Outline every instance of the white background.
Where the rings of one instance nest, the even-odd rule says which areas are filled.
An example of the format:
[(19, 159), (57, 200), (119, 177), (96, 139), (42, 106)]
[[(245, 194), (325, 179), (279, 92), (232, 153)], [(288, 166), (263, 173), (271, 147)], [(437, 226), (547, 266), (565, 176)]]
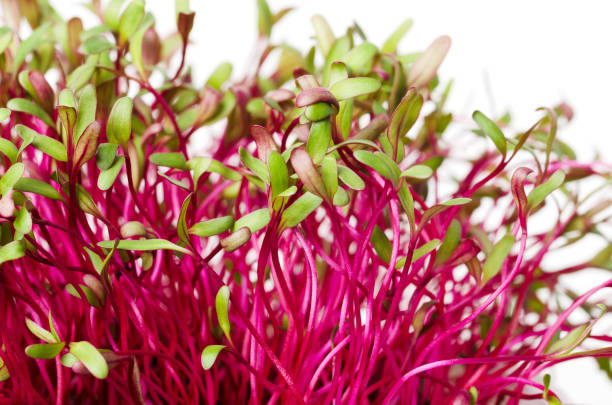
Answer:
[[(312, 0), (304, 1), (268, 0), (273, 12), (288, 6), (299, 5), (298, 9), (287, 16), (274, 30), (273, 41), (285, 40), (305, 52), (313, 43), (310, 17), (316, 13), (324, 14), (337, 35), (342, 33), (356, 20), (372, 42), (379, 45), (405, 18), (414, 18), (414, 26), (399, 46), (399, 52), (420, 51), (439, 35), (449, 34), (454, 42), (440, 72), (441, 80), (455, 79), (455, 83), (449, 101), (449, 109), (468, 118), (474, 108), (496, 117), (508, 110), (513, 114), (515, 129), (525, 129), (542, 115), (534, 110), (541, 106), (551, 106), (566, 100), (575, 110), (575, 120), (558, 136), (571, 145), (583, 160), (593, 159), (595, 151), (601, 153), (606, 161), (612, 161), (612, 136), (610, 128), (612, 83), (612, 58), (611, 54), (612, 26), (606, 1), (580, 3), (575, 1), (468, 1)], [(191, 7), (196, 13), (195, 25), (191, 37), (194, 43), (189, 55), (196, 84), (202, 84), (215, 65), (224, 60), (233, 62), (237, 76), (245, 70), (256, 33), (256, 0), (197, 1), (191, 0)], [(612, 403), (612, 383), (597, 371), (593, 360), (580, 360), (560, 365), (553, 373), (553, 387), (566, 400), (565, 404), (603, 405)], [(146, 7), (156, 15), (158, 33), (167, 34), (175, 29), (173, 0), (149, 0)], [(76, 0), (51, 0), (62, 15), (88, 16)], [(598, 280), (608, 278), (608, 274), (599, 274)], [(610, 334), (610, 327), (597, 332)], [(592, 283), (590, 279), (582, 283), (586, 286)]]

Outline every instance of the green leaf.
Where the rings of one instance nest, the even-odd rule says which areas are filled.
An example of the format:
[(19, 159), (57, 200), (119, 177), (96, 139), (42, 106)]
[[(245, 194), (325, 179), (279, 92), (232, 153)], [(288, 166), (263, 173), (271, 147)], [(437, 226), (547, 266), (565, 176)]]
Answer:
[(206, 85), (210, 86), (217, 90), (220, 90), (222, 85), (231, 77), (233, 67), (232, 67), (231, 63), (227, 62), (223, 62), (217, 66), (206, 82)]
[(258, 27), (259, 35), (269, 37), (271, 33), (271, 29), (273, 24), (273, 18), (266, 0), (257, 0), (258, 14)]
[(26, 318), (25, 322), (28, 329), (31, 333), (40, 339), (48, 343), (58, 343), (58, 341), (52, 333), (47, 330), (43, 328), (32, 320), (28, 318)]
[(390, 241), (382, 229), (379, 228), (378, 225), (375, 225), (371, 236), (370, 241), (375, 250), (377, 254), (384, 262), (388, 264), (391, 258), (392, 252), (392, 245)]
[(398, 182), (400, 173), (399, 169), (395, 163), (389, 159), (384, 158), (388, 158), (385, 154), (378, 152), (374, 153), (364, 150), (359, 150), (354, 152), (355, 158), (360, 162), (370, 167), (380, 175), (385, 178), (391, 181), (395, 186)]
[(211, 172), (217, 173), (223, 177), (229, 180), (236, 181), (242, 181), (242, 175), (235, 170), (230, 168), (217, 160), (211, 159), (210, 163), (207, 170)]
[(336, 82), (331, 86), (330, 91), (338, 101), (353, 98), (378, 91), (382, 84), (376, 79), (365, 77), (356, 77), (354, 78), (349, 78)]
[(505, 159), (507, 148), (507, 143), (505, 137), (503, 133), (495, 123), (487, 117), (480, 111), (475, 111), (472, 116), (474, 120), (483, 131), (494, 143), (497, 148)]
[(477, 404), (478, 396), (478, 390), (473, 386), (469, 388), (470, 398), (470, 405), (475, 405)]
[(60, 142), (48, 136), (40, 134), (32, 129), (20, 124), (16, 126), (17, 133), (25, 140), (33, 139), (31, 141), (32, 146), (33, 146), (56, 160), (64, 162), (67, 161), (67, 152), (65, 146)]
[(311, 126), (310, 134), (307, 141), (306, 150), (311, 157), (314, 164), (319, 164), (325, 155), (331, 140), (331, 125), (330, 120), (323, 120), (321, 121), (313, 122)]
[(144, 8), (145, 4), (144, 0), (133, 0), (128, 5), (122, 14), (119, 20), (118, 28), (120, 40), (120, 44), (124, 43), (128, 40), (135, 34), (143, 19), (144, 15)]
[(428, 178), (433, 175), (433, 171), (430, 167), (425, 165), (418, 164), (413, 166), (412, 166), (406, 170), (401, 173), (401, 177), (405, 177), (413, 179), (423, 180)]
[(357, 46), (350, 51), (342, 58), (342, 62), (354, 72), (359, 70), (365, 66), (374, 56), (378, 51), (377, 47), (373, 44), (369, 42), (364, 42)]
[(334, 156), (327, 155), (323, 160), (321, 166), (321, 174), (329, 197), (333, 199), (334, 195), (338, 189), (338, 172), (336, 160)]
[(565, 179), (565, 174), (560, 170), (556, 170), (550, 177), (547, 181), (534, 188), (529, 194), (527, 198), (529, 208), (532, 208), (538, 205), (545, 200), (547, 196), (562, 185)]
[(182, 204), (181, 209), (177, 223), (177, 233), (180, 239), (185, 245), (192, 246), (190, 241), (186, 222), (186, 218), (187, 212), (193, 193), (190, 193), (185, 199)]
[(354, 190), (362, 190), (365, 188), (365, 184), (361, 177), (348, 167), (342, 165), (338, 165), (337, 170), (338, 168), (338, 176), (342, 182), (350, 188)]
[(13, 189), (23, 174), (25, 169), (23, 163), (19, 162), (9, 167), (5, 173), (0, 179), (0, 193), (2, 196), (6, 195), (9, 191)]
[(86, 341), (82, 341), (78, 342), (71, 342), (69, 345), (70, 351), (76, 358), (82, 362), (84, 366), (88, 369), (93, 376), (99, 379), (103, 379), (107, 377), (108, 373), (108, 366), (105, 359), (97, 349), (90, 343)]
[(125, 156), (118, 156), (115, 160), (113, 164), (107, 169), (101, 171), (98, 178), (97, 185), (99, 189), (105, 191), (111, 188), (115, 181), (117, 177), (120, 173), (123, 166), (125, 160)]
[(311, 20), (315, 31), (315, 35), (319, 48), (325, 58), (335, 42), (335, 37), (333, 33), (326, 20), (321, 15), (317, 14), (312, 17)]
[(88, 63), (80, 66), (75, 69), (70, 73), (66, 79), (66, 86), (70, 89), (77, 91), (88, 83), (90, 79), (95, 71), (96, 65)]
[(60, 92), (59, 97), (59, 101), (58, 105), (63, 106), (72, 107), (76, 109), (76, 104), (74, 96), (74, 92), (70, 89), (65, 88)]
[(22, 206), (19, 211), (13, 224), (17, 231), (24, 235), (29, 234), (32, 230), (32, 219), (30, 214), (26, 208)]
[(395, 53), (397, 49), (397, 46), (402, 38), (403, 38), (413, 25), (413, 19), (407, 19), (401, 24), (385, 42), (382, 47), (381, 50), (382, 53)]
[(207, 237), (219, 234), (224, 232), (232, 228), (234, 224), (234, 218), (231, 216), (226, 216), (222, 217), (216, 218), (206, 221), (200, 222), (195, 224), (189, 229), (189, 233), (194, 234), (201, 237)]
[(1, 109), (0, 107), (0, 123), (10, 117), (12, 111), (7, 108), (2, 107)]
[(235, 232), (239, 229), (244, 227), (248, 227), (252, 234), (262, 229), (267, 226), (271, 219), (269, 209), (267, 208), (263, 208), (251, 212), (248, 214), (243, 216), (237, 220), (234, 224), (233, 228), (233, 232)]
[(273, 199), (289, 187), (289, 180), (288, 169), (285, 161), (281, 155), (278, 152), (273, 150), (268, 154), (268, 165), (272, 195)]
[(131, 135), (132, 115), (133, 103), (131, 98), (127, 97), (122, 97), (115, 102), (110, 113), (107, 124), (107, 132), (106, 132), (109, 142), (119, 144), (125, 149), (127, 149), (127, 143)]
[(17, 160), (18, 154), (18, 150), (14, 144), (10, 141), (6, 139), (2, 138), (0, 138), (0, 152), (1, 152), (8, 157), (12, 164)]
[(97, 100), (95, 87), (91, 84), (84, 87), (81, 94), (79, 102), (77, 118), (76, 120), (74, 134), (74, 141), (77, 141), (88, 126), (95, 120), (97, 104)]
[(392, 147), (394, 160), (398, 155), (398, 150), (401, 145), (401, 140), (413, 126), (418, 118), (423, 104), (423, 97), (413, 88), (411, 88), (402, 99), (394, 111), (391, 117), (387, 132), (387, 137)]
[(14, 65), (15, 72), (17, 72), (26, 58), (28, 54), (39, 46), (44, 42), (48, 40), (47, 32), (51, 24), (50, 22), (46, 22), (31, 33), (26, 39), (22, 41), (17, 50), (15, 54)]
[(115, 161), (116, 155), (118, 149), (118, 145), (113, 143), (103, 143), (99, 145), (98, 150), (96, 156), (96, 161), (97, 165), (100, 170), (107, 170), (112, 166)]
[(100, 35), (93, 35), (88, 38), (82, 43), (82, 49), (85, 54), (98, 54), (104, 52), (106, 52), (115, 47), (115, 45), (109, 42), (104, 36)]
[(306, 192), (286, 209), (283, 212), (281, 216), (281, 222), (286, 229), (295, 226), (308, 217), (316, 208), (320, 206), (323, 200), (322, 198), (309, 192)]
[(19, 240), (20, 241), (13, 241), (6, 244), (0, 247), (0, 264), (9, 261), (18, 259), (25, 256), (25, 247), (23, 241)]
[(182, 170), (187, 170), (187, 166), (185, 157), (182, 153), (178, 152), (172, 152), (170, 153), (154, 153), (150, 155), (150, 161), (154, 164), (161, 166), (175, 168)]
[(247, 227), (242, 227), (221, 240), (220, 243), (223, 248), (226, 252), (231, 253), (245, 244), (249, 241), (252, 235), (250, 229)]
[(33, 344), (26, 347), (25, 352), (28, 356), (33, 358), (40, 359), (52, 359), (56, 357), (62, 350), (65, 346), (65, 342), (58, 342), (60, 343), (40, 344)]
[(220, 351), (227, 347), (224, 345), (209, 345), (202, 351), (201, 358), (201, 363), (204, 370), (209, 370), (214, 364)]
[(53, 336), (55, 340), (55, 342), (59, 342), (60, 340), (59, 336), (54, 325), (53, 319), (51, 313), (51, 311), (50, 310), (48, 315), (50, 331)]
[(503, 264), (506, 260), (515, 242), (514, 236), (511, 234), (507, 234), (496, 244), (494, 246), (491, 252), (487, 258), (483, 266), (483, 276), (482, 285), (486, 284), (489, 280), (498, 274), (501, 270)]
[(105, 10), (104, 15), (104, 23), (114, 30), (118, 29), (120, 15), (121, 7), (124, 1), (125, 0), (110, 0)]
[(154, 25), (154, 20), (151, 14), (148, 12), (144, 19), (144, 22), (132, 37), (131, 36), (129, 50), (130, 48), (130, 54), (132, 57), (132, 61), (137, 68), (142, 78), (146, 79), (147, 75), (143, 61), (142, 55), (142, 51), (144, 36), (149, 28)]
[(14, 186), (15, 190), (23, 192), (30, 192), (49, 198), (56, 200), (63, 200), (62, 195), (51, 185), (32, 178), (21, 178)]
[[(7, 27), (0, 27), (0, 54), (2, 54), (11, 43), (13, 38), (13, 33), (11, 29)], [(2, 368), (1, 365), (0, 368)]]
[(338, 188), (335, 193), (333, 197), (333, 204), (336, 206), (343, 206), (347, 205), (350, 201), (350, 199), (348, 193), (342, 188)]
[(228, 287), (225, 285), (221, 287), (216, 295), (215, 302), (215, 306), (219, 325), (227, 338), (231, 343), (230, 330), (230, 323), (228, 313), (228, 308), (230, 292)]
[(71, 368), (73, 365), (79, 361), (72, 353), (65, 353), (60, 359), (60, 361), (63, 366)]
[(560, 339), (549, 345), (544, 354), (563, 353), (567, 353), (572, 350), (580, 344), (587, 336), (589, 331), (590, 331), (589, 324), (585, 324), (574, 328), (570, 331), (566, 333), (564, 337)]
[(461, 236), (461, 224), (457, 220), (453, 220), (449, 226), (444, 236), (441, 246), (436, 255), (434, 266), (438, 266), (446, 262), (450, 257), (456, 248), (459, 244)]
[(242, 161), (246, 167), (250, 170), (257, 176), (266, 184), (270, 184), (270, 177), (268, 172), (268, 168), (264, 162), (258, 159), (253, 156), (244, 148), (240, 147), (239, 152)]
[(15, 98), (8, 101), (6, 105), (10, 110), (20, 112), (34, 116), (41, 120), (50, 127), (54, 127), (54, 122), (45, 110), (30, 100), (22, 98)]
[(334, 108), (327, 102), (318, 102), (313, 104), (306, 107), (304, 111), (304, 116), (309, 120), (314, 122), (323, 120), (328, 122), (327, 118), (335, 112)]
[[(191, 252), (187, 249), (177, 245), (167, 240), (161, 239), (146, 239), (142, 240), (120, 240), (117, 249), (124, 250), (144, 251), (161, 250), (171, 250), (182, 253), (191, 255)], [(113, 248), (115, 242), (114, 240), (100, 241), (97, 245), (103, 248)]]
[(194, 157), (187, 162), (187, 167), (189, 170), (193, 170), (193, 179), (194, 187), (197, 187), (198, 182), (201, 175), (206, 172), (212, 163), (212, 159), (208, 157)]
[(412, 262), (414, 262), (418, 260), (431, 252), (440, 245), (440, 240), (438, 239), (433, 239), (424, 244), (418, 248), (414, 250), (413, 256), (412, 258)]

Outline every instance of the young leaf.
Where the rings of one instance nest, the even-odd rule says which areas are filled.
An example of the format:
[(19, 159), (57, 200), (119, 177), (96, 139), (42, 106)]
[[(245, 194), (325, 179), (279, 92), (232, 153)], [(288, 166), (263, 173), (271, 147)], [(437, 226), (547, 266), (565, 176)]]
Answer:
[(27, 327), (33, 335), (44, 341), (48, 343), (58, 343), (58, 342), (52, 333), (43, 328), (32, 320), (27, 317), (25, 321)]
[(201, 222), (195, 224), (189, 229), (189, 233), (194, 234), (201, 237), (207, 237), (219, 234), (224, 232), (232, 228), (234, 224), (234, 218), (231, 216), (225, 216), (223, 217), (215, 218), (207, 221)]
[(113, 106), (108, 119), (106, 132), (109, 142), (119, 144), (125, 149), (127, 148), (127, 142), (129, 139), (131, 134), (132, 116), (133, 103), (131, 98), (127, 97), (122, 97), (115, 102)]
[(450, 258), (453, 253), (455, 249), (459, 244), (461, 236), (461, 226), (458, 220), (453, 220), (449, 226), (445, 234), (440, 247), (436, 255), (434, 266), (438, 266), (446, 262)]
[[(148, 29), (154, 24), (154, 20), (151, 14), (148, 13), (145, 17), (143, 23), (131, 38), (129, 47), (133, 62), (136, 66), (141, 77), (146, 79), (148, 75), (145, 69), (145, 65), (143, 59), (143, 41)], [(191, 24), (193, 24), (193, 19), (194, 13), (190, 13), (191, 17)], [(186, 15), (181, 13), (180, 16)]]
[(507, 258), (511, 249), (515, 242), (514, 236), (511, 234), (507, 234), (496, 244), (494, 245), (493, 249), (487, 258), (483, 266), (483, 276), (482, 285), (486, 284), (489, 280), (498, 274)]
[(253, 172), (257, 176), (266, 184), (270, 184), (270, 176), (268, 172), (268, 168), (264, 162), (258, 159), (253, 156), (244, 148), (240, 147), (239, 152), (241, 159), (245, 166)]
[(330, 91), (338, 101), (353, 98), (363, 95), (375, 92), (379, 90), (382, 84), (376, 79), (365, 77), (356, 77), (354, 78), (349, 78), (336, 82), (331, 86)]
[(32, 129), (20, 124), (16, 126), (17, 132), (24, 140), (31, 139), (31, 144), (36, 148), (55, 159), (63, 162), (67, 161), (67, 152), (65, 146), (60, 142), (48, 136), (40, 134)]
[(480, 111), (475, 111), (472, 116), (474, 120), (483, 131), (494, 143), (497, 148), (505, 159), (507, 149), (507, 145), (506, 140), (504, 135), (497, 125)]
[(371, 236), (370, 241), (376, 253), (384, 262), (388, 264), (391, 258), (392, 250), (392, 245), (391, 243), (385, 234), (384, 231), (379, 228), (378, 225), (375, 225)]
[(398, 156), (398, 149), (401, 145), (401, 140), (413, 126), (419, 116), (423, 102), (423, 97), (413, 88), (411, 88), (402, 99), (392, 114), (390, 123), (387, 130), (387, 137), (393, 149), (394, 158)]
[(10, 117), (11, 113), (11, 110), (7, 108), (3, 107), (1, 108), (0, 109), (0, 123)]
[(182, 204), (181, 209), (177, 223), (177, 233), (180, 239), (185, 245), (192, 246), (189, 236), (186, 221), (186, 217), (188, 208), (193, 194), (191, 192), (185, 199)]
[(85, 130), (81, 136), (78, 139), (76, 143), (73, 162), (73, 171), (76, 172), (88, 161), (95, 155), (98, 144), (98, 140), (101, 127), (99, 121), (93, 121)]
[(281, 216), (281, 225), (286, 228), (294, 227), (302, 221), (318, 207), (320, 206), (323, 200), (322, 198), (309, 192), (306, 192), (287, 208), (283, 212)]
[(413, 24), (413, 19), (407, 19), (401, 24), (385, 42), (382, 47), (381, 50), (382, 53), (395, 53), (397, 49), (397, 46), (400, 41), (406, 34), (409, 31)]
[(283, 158), (276, 150), (271, 150), (268, 156), (268, 168), (273, 199), (288, 188), (289, 182), (288, 168)]
[(14, 62), (14, 66), (15, 72), (17, 72), (26, 58), (26, 56), (40, 45), (47, 40), (46, 35), (49, 28), (51, 24), (50, 22), (46, 22), (31, 33), (26, 39), (22, 41), (17, 50), (15, 54)]
[(328, 155), (324, 157), (321, 166), (321, 174), (329, 197), (333, 199), (334, 195), (338, 189), (338, 172), (336, 159), (332, 156)]
[[(182, 253), (191, 255), (192, 253), (187, 249), (177, 245), (167, 240), (161, 239), (145, 239), (143, 240), (120, 240), (117, 246), (117, 249), (124, 250), (144, 251), (165, 250), (171, 250)], [(115, 241), (113, 240), (108, 240), (99, 242), (98, 241), (98, 246), (109, 249), (114, 247)]]
[(418, 248), (414, 250), (412, 261), (413, 262), (417, 261), (431, 252), (440, 245), (440, 240), (438, 239), (432, 239)]
[(46, 111), (32, 101), (27, 99), (21, 98), (13, 98), (6, 103), (6, 105), (10, 110), (27, 114), (37, 117), (50, 127), (54, 127), (54, 123), (51, 118)]
[(250, 232), (254, 233), (262, 229), (267, 226), (271, 219), (269, 209), (267, 208), (263, 208), (251, 212), (248, 214), (243, 216), (236, 221), (233, 226), (233, 232), (235, 232), (241, 228), (245, 227), (249, 228)]
[(325, 155), (331, 140), (331, 125), (330, 120), (321, 120), (323, 121), (312, 122), (310, 133), (306, 146), (306, 150), (311, 157), (314, 164), (319, 164)]
[(26, 208), (22, 206), (19, 211), (13, 224), (15, 228), (15, 230), (19, 232), (24, 235), (29, 234), (32, 230), (32, 219), (30, 214)]
[(257, 0), (258, 14), (258, 25), (259, 35), (268, 37), (270, 36), (273, 23), (273, 18), (267, 3), (266, 0)]
[(17, 159), (19, 153), (17, 147), (10, 141), (6, 139), (2, 138), (0, 138), (0, 150), (4, 155), (8, 157), (11, 162), (11, 163), (15, 163)]
[(342, 62), (353, 72), (357, 71), (364, 67), (374, 56), (378, 51), (376, 46), (369, 42), (364, 42), (357, 46), (350, 51), (342, 58)]
[(77, 91), (87, 84), (94, 73), (97, 66), (91, 63), (88, 63), (83, 65), (79, 66), (70, 73), (66, 79), (66, 84), (67, 88)]
[(401, 173), (401, 177), (405, 177), (411, 179), (423, 180), (428, 178), (433, 175), (433, 171), (430, 167), (425, 165), (418, 164), (413, 166), (412, 166), (406, 170)]
[(25, 192), (31, 192), (55, 200), (63, 200), (62, 195), (51, 185), (32, 178), (20, 178), (14, 186), (13, 188), (18, 191)]
[(107, 170), (112, 166), (115, 161), (116, 155), (118, 149), (118, 145), (113, 143), (103, 143), (99, 145), (96, 156), (96, 161), (97, 165), (100, 170)]
[(118, 156), (113, 163), (108, 169), (101, 171), (98, 178), (97, 185), (99, 189), (105, 191), (111, 188), (117, 177), (121, 171), (125, 160), (125, 156)]
[(232, 65), (228, 62), (223, 62), (217, 66), (211, 75), (207, 80), (206, 85), (211, 87), (217, 90), (220, 90), (222, 85), (231, 77), (232, 69), (233, 69)]
[(25, 256), (25, 249), (24, 242), (20, 240), (16, 241), (12, 241), (0, 247), (0, 264), (9, 261), (18, 259)]
[(202, 351), (201, 358), (201, 363), (204, 370), (209, 370), (214, 364), (220, 351), (227, 347), (224, 345), (209, 345)]
[(26, 347), (25, 352), (29, 357), (39, 359), (52, 359), (56, 357), (62, 350), (65, 346), (65, 342), (58, 342), (60, 343), (38, 344), (33, 344)]
[(9, 167), (5, 173), (0, 179), (0, 195), (5, 196), (8, 192), (14, 188), (17, 183), (21, 178), (24, 172), (25, 168), (22, 162), (18, 162)]
[(219, 324), (219, 325), (227, 338), (231, 343), (230, 330), (230, 323), (228, 315), (228, 309), (230, 292), (228, 287), (224, 284), (219, 290), (217, 294), (216, 293), (215, 304), (216, 312)]
[(115, 45), (109, 42), (104, 36), (100, 35), (92, 35), (83, 42), (81, 46), (82, 51), (86, 54), (98, 54), (103, 52), (107, 52), (115, 47)]
[(83, 88), (79, 101), (78, 111), (74, 131), (74, 141), (76, 142), (88, 126), (95, 120), (97, 105), (97, 100), (95, 87), (90, 84)]
[(106, 360), (98, 350), (90, 343), (86, 341), (80, 341), (78, 342), (71, 342), (69, 345), (71, 355), (72, 354), (88, 369), (93, 376), (99, 379), (105, 379), (108, 374), (108, 366)]
[(371, 168), (381, 176), (389, 180), (394, 184), (398, 182), (400, 173), (399, 169), (395, 163), (384, 158), (387, 156), (379, 152), (374, 153), (364, 150), (359, 150), (354, 152), (355, 158), (360, 162)]
[(565, 179), (565, 174), (560, 170), (556, 170), (550, 177), (547, 181), (534, 188), (529, 194), (527, 198), (529, 208), (532, 208), (540, 204), (551, 193), (562, 185)]
[(337, 165), (338, 172), (338, 176), (342, 182), (352, 189), (355, 190), (362, 190), (365, 188), (365, 184), (361, 177), (352, 170), (347, 167), (342, 165)]
[(327, 192), (323, 181), (319, 173), (314, 165), (310, 156), (303, 148), (297, 148), (292, 151), (290, 159), (294, 170), (308, 191), (319, 196), (325, 200), (327, 197)]
[(322, 16), (317, 14), (313, 16), (311, 20), (315, 31), (317, 43), (324, 57), (327, 56), (335, 41), (335, 37), (333, 33), (326, 20)]
[(120, 42), (120, 44), (123, 44), (133, 36), (137, 30), (144, 16), (144, 8), (145, 4), (144, 0), (133, 0), (128, 5), (120, 17), (118, 27)]
[(450, 48), (451, 42), (450, 37), (444, 35), (433, 41), (430, 45), (409, 68), (408, 75), (409, 86), (419, 87), (428, 84), (434, 77), (438, 69)]
[(251, 230), (247, 227), (242, 227), (228, 236), (222, 239), (220, 242), (221, 245), (226, 252), (231, 253), (245, 244), (250, 240), (251, 236)]
[(167, 167), (176, 168), (180, 170), (187, 170), (187, 166), (185, 157), (182, 153), (178, 152), (173, 152), (169, 153), (154, 153), (150, 155), (149, 160), (154, 164), (161, 166)]

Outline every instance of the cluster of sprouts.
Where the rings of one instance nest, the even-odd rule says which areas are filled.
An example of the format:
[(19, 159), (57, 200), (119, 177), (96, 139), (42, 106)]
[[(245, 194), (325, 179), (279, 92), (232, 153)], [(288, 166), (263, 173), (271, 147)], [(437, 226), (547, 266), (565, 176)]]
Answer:
[[(541, 118), (531, 127), (513, 134), (507, 117), (490, 117), (476, 110), (470, 122), (459, 124), (445, 103), (452, 85), (442, 83), (436, 73), (451, 44), (447, 36), (438, 37), (422, 52), (406, 54), (396, 50), (412, 21), (405, 21), (381, 47), (372, 44), (357, 24), (337, 37), (320, 15), (312, 18), (316, 42), (305, 56), (291, 46), (270, 41), (271, 28), (289, 9), (272, 14), (264, 0), (258, 0), (260, 51), (248, 76), (231, 79), (232, 66), (222, 62), (205, 83), (194, 83), (185, 59), (194, 18), (185, 1), (176, 1), (177, 33), (161, 39), (143, 0), (94, 0), (88, 5), (101, 24), (86, 28), (78, 17), (65, 21), (44, 0), (3, 1), (7, 27), (0, 28), (0, 403), (66, 404), (515, 404), (526, 399), (544, 399), (553, 405), (562, 403), (545, 371), (557, 363), (581, 357), (594, 357), (610, 375), (611, 337), (590, 333), (607, 310), (598, 291), (612, 286), (612, 277), (581, 295), (558, 283), (561, 276), (596, 268), (612, 270), (612, 245), (600, 227), (610, 222), (611, 165), (600, 161), (582, 162), (555, 134), (573, 115), (567, 104), (540, 108)], [(591, 253), (588, 260), (555, 269), (543, 264), (548, 257), (588, 236), (604, 240), (606, 248)], [(18, 38), (23, 19), (33, 28), (30, 36)], [(531, 220), (545, 217), (545, 228), (533, 230)], [(201, 129), (221, 121), (221, 133)], [(578, 312), (588, 321), (571, 321)]]

